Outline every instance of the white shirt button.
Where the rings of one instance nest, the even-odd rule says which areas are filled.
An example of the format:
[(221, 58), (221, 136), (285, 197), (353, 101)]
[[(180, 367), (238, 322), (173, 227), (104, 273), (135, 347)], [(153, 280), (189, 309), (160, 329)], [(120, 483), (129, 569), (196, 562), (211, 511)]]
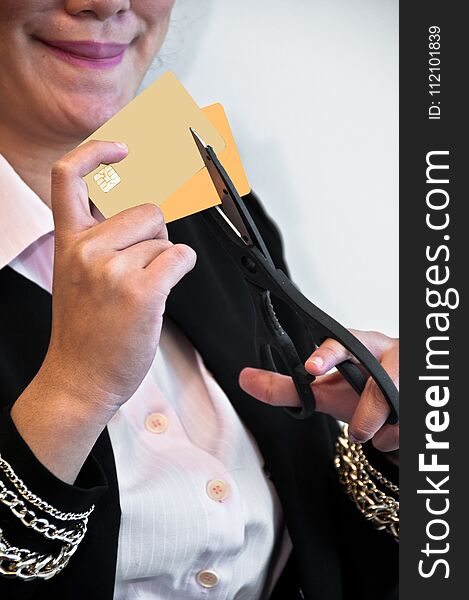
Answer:
[(220, 479), (215, 479), (208, 482), (206, 489), (208, 496), (213, 500), (217, 501), (221, 501), (225, 499), (229, 494), (229, 487), (228, 483)]
[(212, 588), (219, 584), (219, 580), (218, 576), (214, 571), (208, 570), (202, 570), (197, 573), (196, 577), (197, 581), (202, 587), (207, 588)]
[(145, 421), (145, 425), (148, 431), (159, 434), (164, 432), (168, 426), (168, 419), (164, 414), (155, 412), (147, 416)]

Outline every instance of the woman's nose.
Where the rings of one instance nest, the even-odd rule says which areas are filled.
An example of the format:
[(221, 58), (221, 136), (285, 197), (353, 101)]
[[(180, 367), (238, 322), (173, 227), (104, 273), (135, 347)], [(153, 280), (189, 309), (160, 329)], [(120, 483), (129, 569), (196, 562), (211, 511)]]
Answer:
[(114, 15), (127, 10), (130, 8), (130, 0), (66, 0), (65, 4), (65, 8), (68, 13), (74, 15), (78, 15), (81, 13), (90, 13), (95, 15), (100, 20), (104, 20)]

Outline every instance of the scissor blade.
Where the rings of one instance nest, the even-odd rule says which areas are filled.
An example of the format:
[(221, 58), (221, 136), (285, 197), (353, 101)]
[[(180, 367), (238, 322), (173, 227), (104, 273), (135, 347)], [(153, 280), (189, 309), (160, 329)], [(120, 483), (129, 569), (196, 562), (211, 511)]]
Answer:
[(255, 245), (249, 232), (243, 220), (240, 215), (236, 203), (241, 205), (241, 200), (233, 183), (219, 161), (213, 149), (204, 142), (200, 136), (194, 129), (190, 128), (191, 133), (219, 197), (221, 202), (221, 208), (217, 207), (224, 218), (232, 228), (246, 244), (251, 246)]

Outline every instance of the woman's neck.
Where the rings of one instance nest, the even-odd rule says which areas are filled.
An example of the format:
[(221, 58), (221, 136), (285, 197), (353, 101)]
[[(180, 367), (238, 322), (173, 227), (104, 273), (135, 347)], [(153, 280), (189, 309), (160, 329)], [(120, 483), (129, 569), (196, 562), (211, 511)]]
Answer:
[(51, 207), (50, 173), (52, 164), (81, 142), (83, 140), (47, 140), (27, 135), (17, 127), (12, 127), (0, 121), (0, 152), (24, 181), (41, 199), (47, 206)]

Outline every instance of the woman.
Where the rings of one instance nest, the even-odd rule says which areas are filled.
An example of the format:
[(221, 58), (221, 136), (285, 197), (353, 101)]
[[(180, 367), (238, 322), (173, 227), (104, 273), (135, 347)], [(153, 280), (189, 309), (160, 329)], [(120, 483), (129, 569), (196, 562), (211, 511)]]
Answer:
[[(375, 531), (347, 498), (332, 465), (337, 418), (350, 422), (350, 433), (358, 442), (368, 442), (369, 461), (391, 478), (396, 471), (386, 454), (398, 447), (398, 427), (385, 425), (388, 408), (371, 380), (360, 400), (336, 374), (313, 383), (319, 411), (306, 421), (294, 421), (277, 406), (297, 403), (290, 379), (257, 370), (252, 338), (252, 314), (244, 285), (197, 215), (169, 225), (169, 235), (158, 208), (143, 204), (100, 223), (92, 214), (83, 177), (99, 164), (120, 162), (129, 150), (118, 141), (78, 144), (131, 99), (165, 37), (174, 0), (6, 0), (0, 4), (0, 184), (0, 331), (0, 395), (3, 409), (0, 420), (0, 590), (5, 598), (194, 598), (208, 593), (214, 598), (390, 598), (396, 595), (396, 544), (389, 534)], [(398, 344), (382, 334), (355, 332), (397, 381)], [(322, 375), (348, 356), (341, 346), (328, 339), (305, 363), (313, 375)], [(276, 228), (253, 196), (249, 206), (278, 266), (286, 269)], [(288, 315), (280, 312), (281, 320), (294, 329)]]

